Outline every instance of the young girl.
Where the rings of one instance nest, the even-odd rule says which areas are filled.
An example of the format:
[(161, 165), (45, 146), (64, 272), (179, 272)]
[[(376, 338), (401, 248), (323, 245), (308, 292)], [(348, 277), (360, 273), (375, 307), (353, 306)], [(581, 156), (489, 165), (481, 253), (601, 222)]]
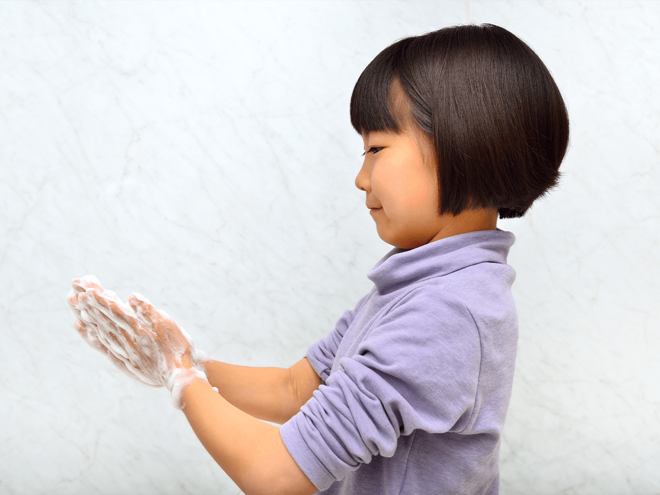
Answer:
[[(166, 386), (208, 452), (246, 494), (497, 494), (499, 489), (498, 458), (501, 434), (511, 394), (517, 342), (517, 316), (511, 289), (516, 274), (506, 261), (515, 236), (496, 227), (497, 218), (521, 218), (537, 198), (556, 185), (568, 140), (568, 118), (561, 95), (545, 65), (525, 43), (504, 29), (488, 24), (452, 27), (398, 41), (384, 50), (365, 68), (352, 93), (350, 113), (352, 125), (364, 140), (364, 162), (354, 184), (362, 191), (380, 238), (394, 247), (366, 274), (375, 286), (350, 310), (345, 311), (328, 337), (311, 345), (305, 357), (289, 369), (243, 367), (215, 361), (196, 351), (189, 336), (172, 319), (135, 293), (126, 305), (91, 276), (75, 280), (68, 299), (79, 319), (75, 326), (84, 338), (129, 375), (153, 386)], [(281, 423), (281, 429), (259, 420)]]

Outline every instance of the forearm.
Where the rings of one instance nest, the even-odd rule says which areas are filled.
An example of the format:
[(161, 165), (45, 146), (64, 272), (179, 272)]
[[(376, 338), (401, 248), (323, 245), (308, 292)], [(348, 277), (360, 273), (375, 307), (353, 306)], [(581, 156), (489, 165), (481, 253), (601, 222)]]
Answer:
[(315, 493), (317, 489), (302, 472), (289, 453), (281, 439), (278, 428), (263, 422), (237, 408), (220, 395), (214, 392), (204, 380), (197, 379), (183, 390), (185, 406), (183, 411), (198, 438), (212, 457), (246, 495), (270, 495), (283, 493), (304, 495)]
[[(134, 294), (129, 298), (130, 307), (125, 305), (113, 294), (102, 291), (99, 284), (90, 288), (74, 283), (77, 292), (70, 296), (70, 303), (95, 331), (91, 337), (85, 322), (81, 321), (77, 328), (85, 338), (97, 337), (91, 344), (107, 347), (128, 361), (127, 371), (147, 378), (146, 383), (166, 386), (176, 400), (175, 406), (183, 410), (196, 435), (214, 459), (247, 495), (311, 494), (318, 491), (300, 469), (282, 441), (278, 428), (263, 422), (252, 415), (261, 416), (268, 420), (280, 421), (291, 416), (299, 409), (296, 405), (297, 389), (289, 369), (273, 368), (248, 368), (204, 360), (207, 376), (193, 368), (194, 350), (190, 345), (190, 339), (169, 316), (159, 311), (141, 296)], [(243, 411), (229, 402), (223, 395), (227, 396), (249, 412)], [(219, 394), (210, 385), (207, 378), (218, 388)]]
[(283, 424), (300, 410), (300, 406), (295, 398), (289, 369), (274, 367), (251, 367), (235, 365), (209, 359), (206, 363), (206, 374), (211, 385), (217, 388), (221, 396), (234, 406), (248, 414), (257, 418), (279, 424)]

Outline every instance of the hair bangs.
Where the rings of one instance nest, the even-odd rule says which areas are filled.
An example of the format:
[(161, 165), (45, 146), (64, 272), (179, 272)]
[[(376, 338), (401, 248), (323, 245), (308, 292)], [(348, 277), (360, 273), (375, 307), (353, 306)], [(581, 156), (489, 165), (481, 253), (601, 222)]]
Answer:
[(446, 27), (423, 35), (400, 39), (380, 52), (361, 74), (353, 90), (350, 105), (351, 124), (360, 135), (380, 130), (400, 134), (410, 129), (417, 138), (429, 138), (431, 149), (427, 162), (437, 170), (438, 213), (457, 215), (467, 208), (497, 208), (500, 218), (521, 218), (535, 201), (558, 184), (561, 175), (559, 168), (567, 150), (570, 128), (567, 110), (560, 92), (545, 64), (527, 44), (504, 28), (489, 24)]
[(390, 46), (381, 52), (365, 69), (360, 76), (353, 90), (350, 102), (350, 117), (352, 126), (361, 135), (376, 131), (388, 131), (400, 134), (404, 127), (404, 116), (400, 114), (398, 107), (393, 100), (391, 89), (392, 84), (398, 73), (398, 69), (395, 63), (397, 46)]

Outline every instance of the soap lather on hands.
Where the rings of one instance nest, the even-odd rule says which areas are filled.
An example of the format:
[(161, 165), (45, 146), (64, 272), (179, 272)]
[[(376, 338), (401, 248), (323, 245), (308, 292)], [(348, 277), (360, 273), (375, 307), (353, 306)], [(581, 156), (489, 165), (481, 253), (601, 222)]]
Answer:
[(189, 335), (164, 312), (155, 308), (146, 298), (136, 293), (130, 296), (127, 304), (121, 301), (113, 291), (104, 290), (97, 278), (89, 275), (80, 279), (74, 279), (72, 283), (73, 290), (69, 293), (67, 300), (77, 319), (74, 326), (88, 344), (108, 357), (113, 364), (124, 373), (141, 382), (154, 387), (165, 386), (172, 395), (172, 404), (179, 409), (185, 407), (181, 398), (182, 390), (197, 377), (208, 383), (204, 365), (208, 358), (203, 352), (196, 350)]

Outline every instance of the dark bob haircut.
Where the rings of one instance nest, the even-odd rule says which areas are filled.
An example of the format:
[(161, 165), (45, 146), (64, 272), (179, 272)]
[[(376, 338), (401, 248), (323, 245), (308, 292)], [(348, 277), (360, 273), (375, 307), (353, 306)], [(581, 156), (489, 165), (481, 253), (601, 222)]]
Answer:
[(558, 184), (560, 177), (559, 168), (567, 149), (569, 134), (569, 121), (564, 101), (548, 69), (528, 45), (505, 29), (491, 24), (448, 27), (422, 35), (401, 39), (383, 50), (365, 69), (355, 85), (350, 102), (351, 124), (360, 135), (375, 131), (404, 132), (406, 117), (391, 111), (397, 107), (392, 96), (392, 84), (397, 79), (409, 101), (408, 118), (430, 139), (438, 172), (439, 214), (457, 215), (467, 208), (497, 208), (500, 219), (522, 217), (536, 199)]

